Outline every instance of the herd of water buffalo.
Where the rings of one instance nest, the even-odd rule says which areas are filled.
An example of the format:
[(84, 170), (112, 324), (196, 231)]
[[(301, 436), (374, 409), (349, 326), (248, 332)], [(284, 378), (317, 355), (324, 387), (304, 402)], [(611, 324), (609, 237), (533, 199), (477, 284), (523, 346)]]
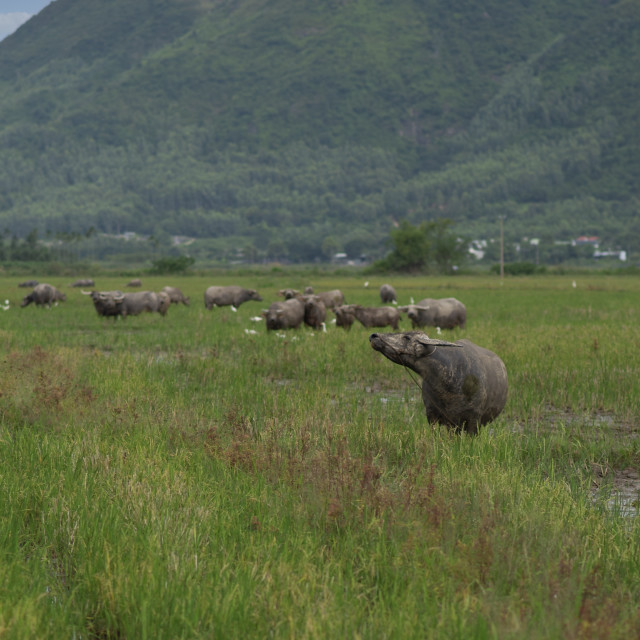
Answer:
[[(403, 312), (410, 319), (414, 329), (429, 326), (443, 329), (464, 328), (466, 323), (466, 307), (455, 298), (436, 299), (426, 298), (416, 304), (397, 306), (396, 293), (391, 285), (385, 284), (379, 289), (382, 303), (391, 303), (395, 306), (367, 307), (357, 304), (346, 304), (344, 294), (339, 290), (314, 293), (310, 286), (302, 293), (294, 289), (283, 289), (279, 293), (285, 300), (272, 303), (263, 313), (267, 330), (283, 330), (297, 328), (304, 324), (315, 329), (321, 329), (325, 324), (328, 310), (334, 312), (336, 326), (350, 329), (356, 320), (366, 327), (391, 327), (398, 331)], [(123, 292), (119, 290), (103, 291), (93, 290), (81, 292), (91, 298), (98, 315), (105, 317), (123, 317), (139, 315), (144, 312), (157, 312), (164, 316), (172, 303), (189, 305), (189, 300), (177, 287), (165, 286), (159, 292), (145, 291)], [(232, 286), (210, 286), (204, 293), (204, 305), (209, 311), (214, 307), (231, 306), (236, 309), (246, 301), (263, 301), (257, 290)], [(66, 300), (66, 295), (51, 284), (27, 281), (18, 286), (33, 286), (33, 291), (22, 299), (22, 308), (32, 303), (38, 306), (48, 306)], [(93, 287), (93, 280), (85, 279), (74, 282), (71, 287)], [(137, 279), (129, 282), (128, 287), (141, 287), (141, 282)]]
[[(400, 333), (372, 333), (369, 338), (370, 346), (393, 362), (416, 372), (422, 379), (422, 397), (428, 419), (456, 429), (476, 433), (479, 427), (495, 419), (503, 410), (507, 397), (507, 372), (504, 363), (496, 354), (465, 339), (452, 342), (430, 338), (423, 331), (415, 331)], [(398, 332), (401, 315), (406, 313), (414, 328), (435, 327), (439, 330), (466, 326), (466, 306), (455, 298), (434, 299), (426, 298), (415, 304), (398, 307), (395, 289), (386, 283), (380, 289), (381, 301), (392, 306), (370, 307), (346, 303), (343, 292), (336, 290), (315, 293), (309, 286), (303, 293), (293, 289), (283, 289), (279, 293), (284, 300), (273, 302), (262, 314), (268, 331), (294, 329), (304, 324), (315, 329), (326, 328), (327, 309), (335, 313), (335, 325), (349, 330), (357, 319), (365, 327), (376, 328), (389, 326)], [(98, 315), (106, 317), (125, 317), (145, 312), (159, 312), (164, 316), (172, 303), (189, 305), (189, 300), (178, 288), (166, 286), (160, 292), (140, 291), (135, 292), (82, 290), (83, 294), (90, 296)], [(205, 308), (211, 310), (215, 307), (230, 306), (235, 309), (247, 301), (263, 301), (257, 290), (234, 286), (210, 286), (204, 293)], [(18, 286), (33, 286), (33, 291), (22, 300), (22, 308), (32, 303), (40, 306), (48, 306), (66, 300), (66, 295), (51, 285), (29, 281)], [(78, 280), (70, 286), (93, 287), (93, 280)], [(127, 286), (141, 286), (140, 280), (133, 280)]]

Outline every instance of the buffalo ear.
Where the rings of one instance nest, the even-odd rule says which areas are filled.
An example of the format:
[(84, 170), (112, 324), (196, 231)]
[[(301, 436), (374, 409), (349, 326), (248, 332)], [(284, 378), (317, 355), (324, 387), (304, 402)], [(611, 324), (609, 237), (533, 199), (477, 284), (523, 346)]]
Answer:
[(449, 342), (444, 340), (430, 338), (425, 334), (420, 335), (422, 336), (417, 336), (416, 339), (419, 343), (428, 346), (435, 346), (458, 347), (462, 347), (462, 345)]

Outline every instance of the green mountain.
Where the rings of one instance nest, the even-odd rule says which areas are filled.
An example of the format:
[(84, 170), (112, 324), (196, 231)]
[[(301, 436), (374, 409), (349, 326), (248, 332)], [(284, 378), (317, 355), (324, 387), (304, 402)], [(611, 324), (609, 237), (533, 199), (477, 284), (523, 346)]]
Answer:
[(537, 237), (548, 244), (586, 234), (600, 236), (603, 246), (640, 252), (640, 126), (640, 0), (585, 2), (581, 0), (421, 0), (86, 0), (57, 0), (0, 44), (0, 227), (19, 235), (99, 232), (152, 234), (156, 244), (167, 245), (172, 234), (199, 238), (193, 247), (210, 257), (229, 255), (239, 247), (271, 259), (312, 260), (339, 251), (383, 255), (390, 228), (403, 218), (413, 223), (445, 217), (455, 221), (457, 233), (476, 238), (496, 237), (501, 216), (509, 240)]

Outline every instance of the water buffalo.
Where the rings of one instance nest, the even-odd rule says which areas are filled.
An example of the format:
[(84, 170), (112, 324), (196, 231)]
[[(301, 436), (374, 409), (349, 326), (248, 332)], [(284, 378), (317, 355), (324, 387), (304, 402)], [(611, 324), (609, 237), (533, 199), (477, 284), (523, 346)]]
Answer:
[(140, 279), (138, 278), (134, 278), (127, 283), (126, 287), (138, 287), (142, 286), (142, 283)]
[(452, 329), (459, 326), (464, 329), (466, 325), (466, 309), (465, 305), (455, 298), (450, 298), (436, 299), (426, 298), (416, 304), (397, 308), (406, 313), (411, 320), (413, 329), (429, 326), (438, 327), (442, 329)]
[(424, 332), (415, 331), (403, 333), (370, 334), (370, 345), (393, 362), (410, 368), (422, 377), (422, 395), (428, 420), (441, 423), (458, 430), (465, 430), (471, 433), (477, 433), (479, 427), (495, 419), (502, 411), (506, 403), (508, 386), (506, 366), (496, 354), (465, 339), (453, 343), (429, 338)]
[(85, 279), (79, 279), (74, 282), (75, 283), (70, 284), (71, 287), (93, 287), (95, 283), (93, 279), (87, 278)]
[(138, 315), (143, 312), (160, 312), (163, 316), (171, 303), (167, 294), (156, 294), (155, 292), (147, 291), (124, 293), (118, 290), (101, 292), (95, 291), (88, 292), (82, 291), (83, 295), (90, 295), (98, 315), (106, 317), (124, 317)]
[(336, 326), (349, 330), (355, 321), (355, 315), (351, 312), (350, 305), (343, 306), (336, 306), (333, 310), (336, 316)]
[(50, 284), (42, 283), (36, 285), (31, 293), (24, 297), (21, 303), (21, 307), (27, 306), (32, 302), (36, 304), (36, 306), (46, 306), (50, 308), (52, 303), (66, 300), (66, 295)]
[[(344, 295), (339, 289), (313, 294), (313, 288), (308, 286), (305, 290), (305, 295), (315, 295), (322, 301), (326, 308), (334, 310), (336, 307), (344, 304)], [(279, 290), (279, 295), (283, 296), (286, 299), (290, 299), (301, 295), (299, 291), (291, 288)]]
[[(139, 315), (144, 312), (155, 312), (160, 310), (160, 305), (158, 296), (155, 292), (149, 291), (141, 291), (139, 292), (125, 293), (122, 308), (122, 317)], [(167, 309), (170, 302), (166, 303)]]
[(304, 323), (308, 326), (314, 329), (321, 329), (326, 318), (326, 308), (324, 303), (319, 296), (312, 294), (301, 296), (301, 298), (304, 304)]
[(262, 301), (262, 298), (256, 290), (243, 288), (235, 285), (229, 286), (212, 286), (206, 289), (204, 296), (204, 302), (206, 309), (210, 310), (215, 306), (232, 306), (237, 309), (243, 303), (247, 301)]
[(82, 291), (82, 294), (91, 296), (95, 309), (99, 316), (108, 317), (114, 317), (123, 316), (124, 293), (118, 290), (112, 291)]
[(364, 326), (369, 328), (391, 326), (398, 331), (399, 327), (399, 322), (401, 315), (397, 308), (391, 307), (363, 307), (360, 305), (352, 304), (350, 305), (343, 305), (339, 307), (344, 314), (350, 314), (356, 318)]
[(18, 284), (18, 287), (26, 288), (33, 287), (37, 286), (40, 283), (36, 280), (28, 280)]
[(164, 286), (161, 291), (165, 292), (169, 295), (171, 303), (177, 304), (181, 303), (188, 306), (190, 302), (190, 298), (184, 296), (180, 289), (170, 286)]
[(305, 315), (305, 305), (303, 301), (298, 298), (292, 298), (281, 302), (274, 302), (269, 306), (268, 310), (263, 313), (266, 323), (267, 330), (282, 330), (292, 328), (297, 328), (303, 323)]
[(383, 284), (380, 288), (380, 298), (383, 303), (395, 303), (397, 299), (396, 292), (393, 286), (389, 284)]
[(161, 291), (156, 294), (157, 300), (157, 306), (156, 311), (160, 313), (163, 316), (165, 316), (172, 302), (170, 295), (165, 291)]
[(345, 304), (345, 296), (340, 290), (336, 289), (324, 292), (320, 292), (316, 294), (322, 301), (327, 309), (334, 309), (338, 306)]

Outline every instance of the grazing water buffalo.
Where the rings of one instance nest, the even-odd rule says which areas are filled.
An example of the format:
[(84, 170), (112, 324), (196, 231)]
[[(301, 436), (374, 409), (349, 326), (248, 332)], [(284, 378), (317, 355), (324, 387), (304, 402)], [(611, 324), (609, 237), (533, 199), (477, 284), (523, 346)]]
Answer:
[(399, 322), (401, 315), (397, 308), (391, 307), (363, 307), (360, 305), (352, 304), (350, 305), (343, 305), (339, 307), (344, 314), (350, 314), (356, 318), (364, 326), (369, 328), (391, 326), (398, 331), (399, 327)]
[(36, 280), (29, 280), (18, 284), (18, 287), (28, 288), (37, 286), (40, 283)]
[(243, 303), (247, 301), (262, 301), (262, 298), (255, 289), (245, 289), (238, 286), (232, 285), (230, 286), (212, 286), (206, 289), (204, 296), (204, 302), (206, 309), (210, 310), (215, 306), (232, 306), (237, 308)]
[(66, 301), (66, 295), (50, 284), (42, 283), (36, 285), (31, 293), (24, 297), (21, 303), (21, 307), (27, 306), (32, 302), (36, 304), (36, 306), (46, 306), (50, 308), (52, 303), (62, 301)]
[(412, 323), (413, 329), (428, 326), (439, 327), (442, 329), (452, 329), (458, 326), (465, 329), (466, 323), (466, 309), (465, 305), (455, 298), (449, 298), (437, 299), (425, 298), (416, 304), (400, 307), (399, 308), (402, 312), (406, 312)]
[(380, 298), (383, 303), (392, 303), (396, 302), (397, 298), (396, 293), (394, 287), (388, 284), (383, 284), (380, 288)]
[(188, 306), (190, 302), (190, 298), (184, 296), (180, 289), (170, 286), (164, 286), (160, 291), (165, 292), (169, 295), (171, 303), (177, 304), (181, 303)]
[(71, 287), (93, 287), (95, 283), (93, 279), (88, 278), (86, 279), (79, 279), (74, 282), (75, 283), (70, 284)]
[(292, 328), (297, 328), (303, 323), (305, 316), (305, 303), (301, 300), (297, 298), (292, 298), (281, 302), (274, 302), (269, 306), (268, 310), (263, 313), (266, 323), (267, 330), (282, 330)]
[(91, 296), (95, 309), (99, 316), (116, 318), (123, 315), (123, 306), (125, 294), (118, 290), (101, 292), (95, 291), (82, 291), (82, 294)]
[(477, 434), (479, 427), (495, 419), (502, 411), (506, 403), (508, 386), (506, 366), (496, 354), (465, 339), (453, 343), (430, 338), (421, 331), (403, 333), (370, 334), (370, 345), (393, 362), (410, 368), (422, 377), (422, 395), (428, 420)]
[(136, 279), (132, 279), (126, 286), (129, 287), (140, 287), (142, 284), (141, 280), (138, 278), (134, 278)]

